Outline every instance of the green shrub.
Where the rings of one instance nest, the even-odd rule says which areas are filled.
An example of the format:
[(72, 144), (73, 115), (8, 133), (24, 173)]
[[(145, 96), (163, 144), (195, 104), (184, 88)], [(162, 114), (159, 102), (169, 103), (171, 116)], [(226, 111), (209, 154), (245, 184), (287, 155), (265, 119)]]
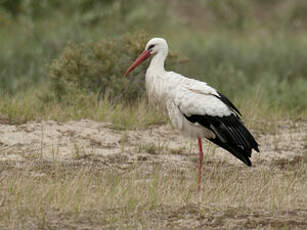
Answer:
[(21, 9), (21, 5), (22, 1), (20, 0), (1, 0), (0, 3), (0, 7), (2, 7), (3, 8), (14, 16), (18, 15), (19, 14)]
[[(75, 94), (90, 92), (95, 93), (100, 96), (106, 96), (114, 102), (123, 101), (130, 103), (141, 97), (144, 93), (144, 82), (145, 70), (149, 64), (142, 64), (132, 72), (128, 79), (124, 77), (124, 73), (138, 55), (142, 52), (149, 37), (145, 32), (125, 35), (118, 39), (104, 39), (97, 43), (82, 44), (80, 45), (72, 43), (67, 46), (64, 51), (62, 56), (51, 64), (49, 68), (49, 72), (48, 76), (50, 81), (50, 86), (57, 99), (63, 102), (70, 102)], [(177, 63), (179, 60), (176, 55), (170, 54), (168, 63), (173, 64)]]

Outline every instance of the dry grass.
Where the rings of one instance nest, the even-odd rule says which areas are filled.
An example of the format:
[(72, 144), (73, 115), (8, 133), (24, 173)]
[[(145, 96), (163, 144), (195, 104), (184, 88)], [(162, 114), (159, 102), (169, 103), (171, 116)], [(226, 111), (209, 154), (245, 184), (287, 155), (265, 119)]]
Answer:
[[(121, 164), (126, 163), (127, 159), (122, 159), (121, 155), (116, 155), (112, 158), (103, 158), (93, 155), (73, 160), (69, 162), (46, 161), (35, 158), (22, 162), (5, 161), (1, 162), (0, 183), (0, 228), (5, 229), (158, 229), (197, 229), (201, 227), (209, 229), (305, 229), (307, 225), (306, 193), (307, 187), (307, 159), (306, 154), (291, 161), (276, 161), (268, 165), (259, 165), (251, 169), (243, 166), (235, 166), (222, 161), (206, 160), (203, 185), (200, 197), (196, 196), (196, 168), (193, 162), (195, 155), (190, 155), (191, 163), (183, 168), (172, 162), (162, 162), (153, 164), (145, 159), (140, 161), (130, 162), (129, 166), (124, 168), (117, 167)], [(159, 151), (159, 148), (152, 147), (147, 150)]]
[[(166, 121), (164, 116), (156, 116), (156, 112), (149, 113), (149, 108), (144, 100), (136, 107), (124, 107), (119, 104), (114, 106), (105, 100), (98, 103), (94, 98), (81, 105), (80, 111), (73, 107), (62, 109), (58, 105), (49, 103), (50, 107), (38, 113), (39, 102), (25, 97), (24, 101), (32, 101), (21, 109), (22, 100), (17, 100), (11, 105), (2, 100), (0, 107), (8, 109), (8, 119), (11, 123), (20, 114), (26, 115), (26, 120), (36, 116), (42, 119), (58, 118), (58, 120), (75, 119), (83, 116), (94, 119), (108, 121), (113, 132), (120, 136), (116, 153), (105, 156), (97, 153), (94, 148), (113, 148), (104, 143), (91, 139), (90, 148), (76, 140), (90, 137), (79, 135), (73, 130), (68, 131), (62, 130), (62, 135), (70, 136), (73, 143), (71, 160), (58, 160), (60, 146), (54, 146), (51, 159), (46, 161), (45, 142), (48, 134), (41, 124), (41, 139), (36, 152), (24, 150), (19, 153), (23, 160), (19, 161), (4, 160), (0, 162), (0, 229), (202, 229), (307, 229), (307, 217), (307, 166), (306, 135), (302, 137), (303, 148), (287, 147), (293, 152), (300, 150), (300, 154), (291, 159), (275, 159), (265, 161), (259, 157), (254, 158), (255, 167), (249, 168), (242, 165), (228, 163), (216, 156), (216, 147), (212, 145), (206, 149), (201, 197), (196, 195), (197, 156), (189, 146), (171, 146), (165, 140), (174, 138), (174, 134), (165, 131), (156, 134), (157, 142), (150, 134), (158, 130), (147, 131), (142, 128)], [(256, 96), (253, 103), (241, 104), (248, 127), (253, 127), (258, 140), (264, 134), (273, 140), (260, 143), (263, 151), (281, 152), (285, 150), (284, 137), (279, 136), (290, 130), (303, 128), (293, 122), (280, 126), (279, 115), (274, 116), (266, 110), (253, 110), (259, 100)], [(139, 126), (139, 131), (153, 139), (153, 143), (132, 142), (131, 131), (122, 131)], [(4, 154), (17, 154), (18, 147)], [(266, 114), (271, 114), (266, 120), (259, 120)], [(28, 130), (27, 125), (20, 125), (20, 129)], [(289, 138), (297, 138), (294, 134), (289, 134)], [(298, 133), (304, 135), (305, 128)], [(107, 136), (106, 130), (99, 132)]]

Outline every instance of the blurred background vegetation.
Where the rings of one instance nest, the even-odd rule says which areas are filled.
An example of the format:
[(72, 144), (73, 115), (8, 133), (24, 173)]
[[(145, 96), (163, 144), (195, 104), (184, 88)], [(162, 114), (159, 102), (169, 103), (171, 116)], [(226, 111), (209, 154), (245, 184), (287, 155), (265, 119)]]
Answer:
[[(107, 94), (110, 100), (131, 102), (143, 96), (144, 92), (143, 84), (145, 65), (135, 71), (129, 80), (123, 78), (124, 72), (143, 47), (149, 37), (162, 37), (167, 38), (172, 54), (168, 63), (168, 68), (187, 76), (205, 81), (215, 87), (237, 103), (244, 101), (249, 102), (250, 98), (259, 97), (259, 103), (267, 107), (292, 113), (305, 113), (307, 109), (307, 41), (306, 37), (307, 19), (307, 0), (194, 0), (190, 1), (180, 0), (66, 0), (0, 0), (0, 95), (7, 100), (31, 93), (37, 95), (41, 103), (57, 102), (66, 104), (74, 99), (74, 103), (78, 103), (76, 95), (92, 93), (98, 96)], [(5, 113), (4, 107), (0, 100), (1, 113)]]

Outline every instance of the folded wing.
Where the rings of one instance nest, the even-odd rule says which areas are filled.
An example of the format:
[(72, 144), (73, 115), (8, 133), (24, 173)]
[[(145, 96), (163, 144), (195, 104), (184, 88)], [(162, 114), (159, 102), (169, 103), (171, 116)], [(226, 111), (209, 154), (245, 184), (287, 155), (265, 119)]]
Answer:
[(253, 149), (259, 152), (258, 145), (254, 138), (244, 125), (240, 118), (240, 112), (226, 97), (210, 88), (210, 90), (205, 91), (198, 88), (197, 90), (193, 89), (185, 90), (186, 96), (177, 97), (176, 103), (180, 111), (189, 122), (196, 123), (210, 130), (215, 134), (215, 138), (209, 137), (207, 139), (228, 151), (247, 165), (251, 167), (251, 163), (250, 159), (252, 150)]

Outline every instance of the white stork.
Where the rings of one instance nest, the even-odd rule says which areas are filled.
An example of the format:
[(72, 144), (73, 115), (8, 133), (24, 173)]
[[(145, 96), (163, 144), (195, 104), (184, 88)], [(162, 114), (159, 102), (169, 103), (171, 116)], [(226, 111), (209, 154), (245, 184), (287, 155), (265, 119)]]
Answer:
[(164, 67), (165, 60), (168, 54), (168, 46), (166, 40), (162, 38), (153, 38), (147, 44), (144, 51), (140, 55), (128, 69), (124, 76), (126, 76), (137, 66), (153, 54), (152, 59), (146, 73), (145, 79), (147, 92), (150, 100), (158, 101), (167, 111), (172, 124), (177, 129), (185, 136), (198, 139), (199, 155), (198, 186), (198, 194), (200, 190), (203, 154), (201, 138), (205, 138), (228, 151), (247, 165), (251, 166), (250, 160), (252, 149), (259, 152), (258, 145), (254, 138), (244, 125), (240, 118), (240, 112), (227, 98), (206, 83), (185, 77), (177, 73), (166, 71)]

